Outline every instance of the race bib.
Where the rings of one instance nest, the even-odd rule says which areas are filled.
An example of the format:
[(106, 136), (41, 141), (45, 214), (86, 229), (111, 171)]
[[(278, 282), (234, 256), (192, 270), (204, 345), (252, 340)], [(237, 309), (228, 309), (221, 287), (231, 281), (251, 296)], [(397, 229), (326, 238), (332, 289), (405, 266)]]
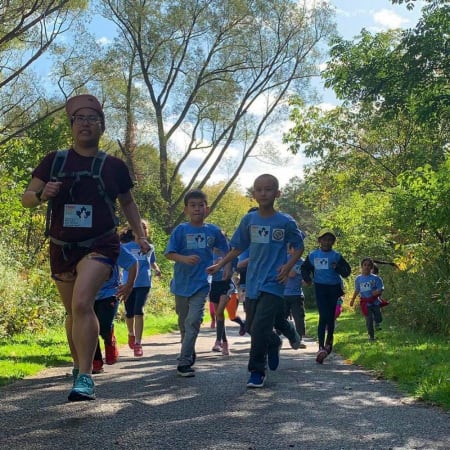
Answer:
[(270, 227), (257, 225), (251, 225), (250, 230), (251, 242), (254, 243), (269, 243), (270, 241)]
[(365, 282), (360, 283), (360, 292), (371, 292), (372, 290), (372, 283), (369, 281)]
[(64, 204), (64, 218), (63, 225), (64, 227), (81, 228), (92, 228), (93, 209), (92, 205), (68, 204)]
[(204, 233), (197, 233), (193, 234), (187, 234), (186, 239), (186, 241), (187, 249), (189, 249), (206, 248), (207, 244), (206, 237)]
[(322, 270), (329, 269), (329, 263), (328, 258), (314, 258), (314, 266), (315, 270)]

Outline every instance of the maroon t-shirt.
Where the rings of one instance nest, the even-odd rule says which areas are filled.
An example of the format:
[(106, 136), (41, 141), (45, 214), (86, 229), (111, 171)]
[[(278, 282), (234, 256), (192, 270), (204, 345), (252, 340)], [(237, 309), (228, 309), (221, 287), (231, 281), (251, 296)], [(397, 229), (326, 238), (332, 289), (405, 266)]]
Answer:
[[(98, 182), (91, 177), (82, 176), (78, 182), (73, 178), (64, 178), (57, 180), (63, 183), (59, 193), (52, 201), (52, 209), (50, 231), (50, 235), (57, 239), (68, 242), (77, 242), (96, 237), (115, 227), (114, 219), (107, 203), (99, 193)], [(108, 155), (101, 172), (101, 176), (107, 193), (110, 199), (115, 202), (118, 194), (126, 193), (134, 186), (129, 173), (128, 168), (122, 160)], [(65, 210), (67, 215), (67, 205), (77, 205), (86, 206), (89, 212), (92, 210), (92, 224), (88, 227), (80, 227), (64, 225)], [(65, 164), (60, 171), (66, 173), (84, 171), (90, 172), (93, 158), (82, 156), (70, 149)], [(45, 182), (50, 181), (50, 171), (56, 152), (52, 152), (44, 158), (31, 175)]]
[[(78, 182), (72, 177), (64, 177), (57, 180), (63, 182), (59, 194), (52, 201), (52, 208), (50, 228), (50, 236), (59, 240), (67, 242), (79, 242), (100, 236), (116, 226), (109, 206), (98, 190), (98, 182), (91, 177), (82, 176)], [(119, 240), (117, 234), (98, 239), (90, 248), (77, 248), (63, 253), (62, 247), (50, 242), (50, 258), (52, 273), (60, 273), (74, 270), (77, 263), (83, 256), (91, 251), (96, 251), (116, 261), (119, 251)], [(127, 167), (123, 161), (115, 157), (108, 155), (102, 168), (101, 175), (107, 193), (110, 199), (115, 203), (118, 194), (126, 193), (134, 186)], [(59, 171), (67, 173), (83, 171), (90, 172), (93, 158), (82, 156), (70, 148), (65, 163)], [(50, 171), (56, 152), (52, 152), (45, 157), (31, 175), (45, 182), (50, 181)], [(85, 221), (78, 218), (80, 213), (85, 215)]]

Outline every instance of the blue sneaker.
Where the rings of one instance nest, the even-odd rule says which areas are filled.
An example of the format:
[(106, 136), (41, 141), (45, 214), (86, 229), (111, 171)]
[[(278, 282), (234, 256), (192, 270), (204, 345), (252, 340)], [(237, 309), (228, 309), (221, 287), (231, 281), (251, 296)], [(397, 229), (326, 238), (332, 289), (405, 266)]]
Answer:
[(95, 388), (94, 383), (91, 376), (87, 374), (79, 374), (71, 391), (69, 394), (68, 399), (70, 401), (82, 401), (95, 400)]
[(268, 366), (270, 370), (274, 371), (278, 368), (280, 360), (280, 351), (282, 346), (282, 342), (280, 338), (280, 344), (277, 346), (273, 346), (268, 348)]
[(247, 383), (247, 387), (252, 388), (261, 388), (264, 386), (265, 376), (262, 374), (258, 372), (251, 372), (250, 377)]

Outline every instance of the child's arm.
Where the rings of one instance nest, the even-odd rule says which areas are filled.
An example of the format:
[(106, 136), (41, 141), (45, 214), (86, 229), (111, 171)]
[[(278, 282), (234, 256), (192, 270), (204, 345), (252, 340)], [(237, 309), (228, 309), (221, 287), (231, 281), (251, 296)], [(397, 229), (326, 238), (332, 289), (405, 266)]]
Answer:
[(232, 262), (235, 258), (241, 254), (243, 250), (235, 248), (234, 248), (228, 252), (218, 263), (211, 266), (210, 266), (206, 269), (207, 273), (212, 275), (218, 271), (224, 266), (227, 264)]
[(170, 252), (165, 255), (167, 259), (172, 260), (170, 261), (178, 262), (190, 265), (195, 265), (199, 263), (200, 259), (201, 258), (197, 255), (182, 255), (174, 252)]
[(237, 267), (238, 269), (242, 269), (247, 267), (249, 262), (249, 258), (247, 258), (243, 260), (238, 262)]
[(336, 265), (335, 270), (339, 275), (345, 278), (347, 278), (351, 273), (351, 268), (348, 262), (341, 256), (339, 260)]
[(160, 277), (161, 275), (161, 271), (159, 267), (156, 262), (155, 262), (151, 264), (151, 266), (154, 271), (156, 275), (156, 276)]
[(305, 260), (301, 267), (301, 273), (303, 282), (304, 281), (305, 285), (310, 285), (312, 281), (311, 274), (314, 273), (314, 267), (311, 263), (308, 255)]
[(377, 276), (376, 281), (375, 289), (373, 290), (372, 291), (372, 295), (377, 297), (381, 296), (381, 295), (384, 290), (384, 285), (382, 280), (381, 277)]
[(278, 270), (277, 280), (282, 283), (286, 282), (290, 272), (293, 267), (298, 260), (302, 255), (304, 251), (304, 250), (303, 246), (301, 249), (296, 250), (292, 253), (290, 258), (287, 263), (281, 266)]
[(127, 278), (127, 282), (118, 286), (116, 295), (119, 299), (126, 303), (133, 289), (135, 281), (137, 277), (138, 271), (138, 262), (136, 261), (132, 266), (127, 269), (128, 274)]
[(359, 293), (359, 292), (355, 290), (353, 294), (352, 298), (350, 302), (350, 306), (353, 306), (356, 298)]

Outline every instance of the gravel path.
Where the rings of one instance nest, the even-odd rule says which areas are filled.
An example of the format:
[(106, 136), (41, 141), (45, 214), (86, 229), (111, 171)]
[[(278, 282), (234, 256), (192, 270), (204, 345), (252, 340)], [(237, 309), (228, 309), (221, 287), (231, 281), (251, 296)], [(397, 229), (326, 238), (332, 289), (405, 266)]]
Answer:
[(211, 351), (215, 334), (207, 327), (202, 328), (197, 344), (196, 378), (177, 378), (175, 371), (176, 357), (179, 350), (179, 333), (149, 337), (144, 344), (144, 358), (136, 359), (127, 347), (122, 347), (119, 363), (107, 367), (104, 374), (95, 375), (98, 399), (93, 402), (67, 403), (66, 399), (71, 383), (68, 367), (51, 369), (0, 390), (0, 449), (6, 449), (191, 449), (250, 450), (277, 449), (450, 449), (450, 415), (441, 410), (408, 400), (389, 382), (374, 379), (369, 373), (346, 363), (336, 355), (331, 355), (322, 366), (315, 363), (316, 343), (307, 340), (308, 349), (293, 351), (285, 339), (279, 370), (269, 373), (264, 389), (246, 389), (248, 375), (246, 370), (249, 337), (239, 337), (236, 326), (229, 326), (232, 355), (225, 357)]

